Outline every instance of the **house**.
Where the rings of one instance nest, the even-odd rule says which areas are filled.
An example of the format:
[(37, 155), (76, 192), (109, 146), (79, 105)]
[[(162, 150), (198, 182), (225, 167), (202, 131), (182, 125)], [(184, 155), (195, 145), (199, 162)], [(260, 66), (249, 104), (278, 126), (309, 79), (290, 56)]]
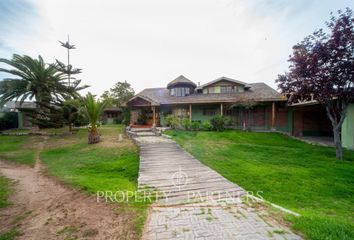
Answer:
[(288, 111), (286, 105), (286, 98), (264, 83), (247, 83), (237, 80), (225, 77), (221, 77), (217, 79), (200, 86), (198, 86), (192, 81), (181, 75), (167, 84), (166, 88), (151, 88), (145, 89), (136, 95), (127, 102), (127, 106), (131, 109), (131, 124), (135, 125), (140, 124), (161, 126), (165, 126), (165, 119), (167, 115), (172, 114), (179, 117), (189, 118), (190, 121), (199, 121), (201, 122), (209, 120), (216, 115), (229, 116), (232, 120), (235, 128), (246, 128), (252, 130), (270, 130), (289, 131), (288, 120)]
[(347, 108), (347, 113), (342, 126), (342, 145), (348, 149), (354, 150), (354, 103), (351, 103)]
[(0, 110), (0, 117), (6, 116), (5, 115), (5, 114), (10, 113), (16, 113), (17, 115), (17, 124), (12, 125), (19, 128), (24, 128), (33, 127), (32, 120), (35, 113), (36, 105), (34, 102), (25, 101), (21, 103), (20, 102), (12, 101), (8, 101), (10, 102), (5, 103)]
[(122, 119), (122, 109), (118, 107), (106, 107), (104, 111), (102, 116), (102, 120), (104, 124), (114, 124), (121, 123)]

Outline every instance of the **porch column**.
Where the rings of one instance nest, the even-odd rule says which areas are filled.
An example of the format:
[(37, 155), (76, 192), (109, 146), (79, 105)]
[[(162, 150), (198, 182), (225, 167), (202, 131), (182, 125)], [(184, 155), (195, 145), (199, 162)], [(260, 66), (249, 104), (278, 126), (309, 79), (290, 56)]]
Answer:
[(189, 104), (189, 119), (191, 123), (192, 121), (192, 106), (193, 105)]
[(271, 130), (275, 130), (275, 102), (272, 102), (272, 111), (271, 126)]
[(223, 104), (221, 102), (220, 107), (220, 115), (223, 116)]
[(153, 125), (156, 126), (156, 115), (155, 106), (152, 107), (153, 113)]

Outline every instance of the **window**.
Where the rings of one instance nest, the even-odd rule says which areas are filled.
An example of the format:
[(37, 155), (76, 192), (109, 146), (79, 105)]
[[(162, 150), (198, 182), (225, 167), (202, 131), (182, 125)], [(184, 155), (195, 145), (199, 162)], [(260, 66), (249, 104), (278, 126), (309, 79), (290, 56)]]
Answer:
[(212, 116), (216, 115), (216, 109), (203, 109), (203, 115), (208, 116)]
[(214, 87), (209, 87), (208, 89), (208, 93), (214, 93)]
[(178, 97), (182, 96), (186, 96), (190, 94), (190, 88), (174, 88), (172, 89), (171, 90), (171, 96), (178, 96)]
[(237, 90), (237, 88), (232, 86), (221, 86), (221, 93), (229, 93), (236, 92)]

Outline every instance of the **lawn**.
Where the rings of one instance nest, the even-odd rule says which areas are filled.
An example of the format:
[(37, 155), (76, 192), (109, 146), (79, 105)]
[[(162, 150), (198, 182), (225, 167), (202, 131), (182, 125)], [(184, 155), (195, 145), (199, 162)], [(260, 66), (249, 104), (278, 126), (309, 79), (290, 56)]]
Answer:
[(40, 140), (38, 136), (0, 136), (0, 159), (3, 160), (11, 161), (23, 164), (27, 164), (33, 166), (35, 162), (35, 153), (36, 143)]
[[(77, 134), (51, 137), (48, 141), (45, 149), (41, 154), (41, 161), (45, 164), (50, 175), (58, 177), (61, 181), (93, 194), (99, 191), (137, 191), (137, 181), (139, 165), (139, 156), (137, 147), (129, 140), (125, 138), (122, 142), (118, 142), (118, 134), (122, 132), (122, 126), (112, 126), (107, 125), (100, 128), (103, 140), (101, 143), (92, 145), (87, 144), (87, 129), (80, 129)], [(127, 203), (120, 204), (121, 210), (126, 210), (135, 212), (135, 225), (138, 232), (141, 232), (145, 220), (147, 204), (137, 203), (130, 201)]]
[(5, 207), (9, 205), (8, 199), (10, 190), (9, 184), (10, 184), (8, 179), (0, 175), (0, 209)]
[(336, 161), (334, 148), (316, 146), (305, 143), (277, 133), (255, 133), (229, 130), (224, 132), (196, 132), (172, 131), (166, 132), (183, 147), (203, 163), (215, 170), (231, 181), (236, 183), (249, 191), (255, 192), (260, 191), (263, 198), (271, 202), (292, 210), (301, 214), (300, 218), (289, 217), (288, 220), (292, 222), (293, 228), (303, 234), (309, 239), (354, 239), (354, 220), (353, 216), (354, 208), (354, 151), (344, 151), (345, 161)]

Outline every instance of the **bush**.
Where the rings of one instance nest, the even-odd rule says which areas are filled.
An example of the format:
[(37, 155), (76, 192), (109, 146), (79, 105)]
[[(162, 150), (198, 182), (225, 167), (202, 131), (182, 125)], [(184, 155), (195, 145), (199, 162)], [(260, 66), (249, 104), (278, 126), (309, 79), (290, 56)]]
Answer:
[(202, 126), (203, 130), (207, 131), (211, 131), (212, 130), (212, 126), (210, 122), (208, 121), (206, 121), (202, 123)]
[(138, 113), (138, 117), (137, 121), (139, 125), (140, 124), (143, 125), (147, 123), (147, 119), (148, 119), (146, 110), (144, 109), (143, 108), (139, 114)]
[(224, 117), (224, 120), (225, 126), (232, 126), (233, 124), (233, 122), (231, 118), (229, 117)]
[(211, 126), (212, 124), (212, 129), (216, 131), (223, 131), (225, 128), (225, 118), (222, 116), (218, 115), (214, 117), (210, 120)]
[(193, 123), (192, 121), (190, 128), (191, 126), (191, 130), (195, 131), (199, 130), (201, 125), (199, 121), (194, 121)]
[(187, 118), (183, 118), (181, 121), (181, 126), (182, 126), (184, 130), (190, 130), (191, 126), (190, 120)]
[(129, 126), (128, 125), (130, 124), (131, 114), (130, 110), (127, 108), (123, 108), (122, 113), (122, 124)]
[(180, 127), (181, 124), (180, 119), (175, 116), (171, 114), (171, 115), (166, 116), (165, 121), (167, 126), (173, 128), (171, 129), (176, 129)]
[(18, 113), (14, 112), (6, 112), (1, 115), (3, 116), (0, 116), (0, 130), (10, 129), (13, 128), (17, 128), (18, 126)]

